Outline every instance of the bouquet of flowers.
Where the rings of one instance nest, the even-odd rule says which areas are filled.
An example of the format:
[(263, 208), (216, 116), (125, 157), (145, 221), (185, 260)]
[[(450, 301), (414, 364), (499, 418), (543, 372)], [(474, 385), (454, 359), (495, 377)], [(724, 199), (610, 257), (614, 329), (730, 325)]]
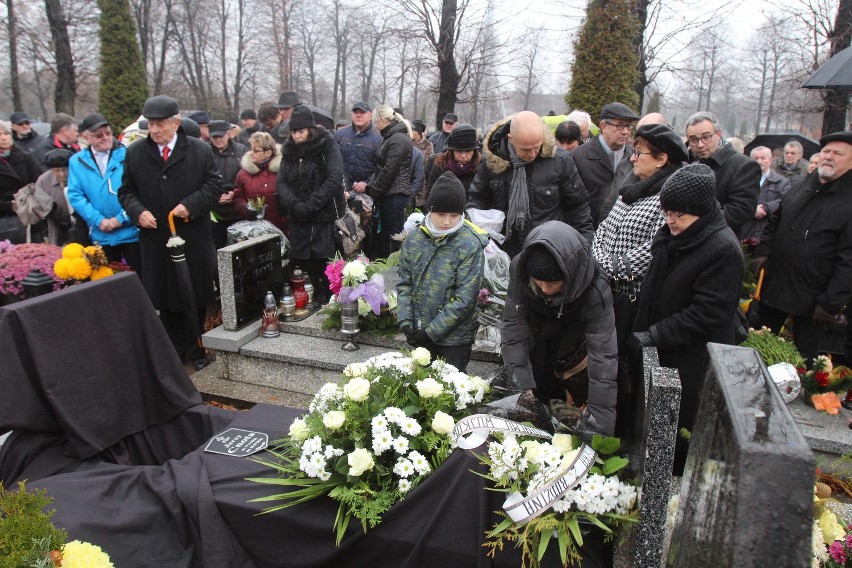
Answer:
[(62, 248), (62, 256), (53, 264), (53, 269), (57, 277), (66, 280), (84, 281), (89, 280), (93, 281), (113, 275), (114, 273), (101, 247), (96, 245), (84, 247), (77, 243), (71, 243)]
[(852, 370), (844, 366), (834, 367), (830, 357), (821, 354), (814, 360), (812, 369), (808, 370), (800, 364), (797, 368), (802, 385), (808, 395), (852, 390)]
[(28, 244), (12, 245), (9, 240), (0, 241), (0, 295), (20, 299), (23, 291), (21, 282), (31, 270), (37, 269), (54, 279), (54, 292), (65, 285), (64, 279), (56, 275), (54, 271), (54, 264), (61, 254), (61, 250), (58, 246), (46, 244)]
[(454, 447), (449, 435), (458, 419), (466, 414), (466, 409), (480, 401), (489, 389), (488, 383), (477, 377), (470, 377), (440, 360), (430, 363), (431, 354), (425, 349), (419, 347), (409, 354), (390, 352), (345, 367), (342, 384), (326, 383), (309, 405), (308, 413), (291, 424), (288, 437), (277, 442), (271, 452), (276, 460), (257, 460), (279, 472), (280, 478), (254, 478), (250, 481), (294, 488), (290, 491), (261, 498), (255, 501), (286, 501), (264, 510), (270, 512), (325, 495), (339, 502), (339, 510), (334, 522), (338, 545), (353, 515), (360, 521), (365, 532), (380, 523), (382, 515), (443, 463)]
[(510, 261), (508, 255), (499, 248), (493, 240), (485, 247), (485, 260), (483, 284), (477, 300), (477, 317), (480, 324), (474, 343), (474, 349), (495, 352), (499, 352), (501, 343), (500, 334), (500, 324), (508, 290)]
[[(509, 541), (521, 548), (524, 566), (538, 567), (551, 541), (555, 536), (563, 565), (573, 564), (581, 558), (578, 549), (583, 543), (581, 524), (594, 525), (611, 535), (623, 524), (638, 521), (636, 487), (619, 479), (617, 475), (629, 462), (626, 458), (613, 455), (621, 448), (619, 439), (594, 436), (591, 447), (584, 445), (578, 437), (566, 434), (554, 434), (551, 439), (542, 440), (546, 432), (540, 432), (535, 438), (506, 431), (493, 434), (497, 439), (489, 443), (487, 453), (478, 457), (490, 470), (484, 477), (492, 482), (496, 490), (510, 494), (504, 506), (505, 512), (498, 512), (504, 519), (488, 532), (485, 544), (492, 558)], [(527, 515), (532, 504), (538, 507), (538, 513), (528, 518), (520, 518), (511, 510), (527, 500), (531, 503), (523, 507)]]
[(812, 560), (811, 567), (816, 568), (852, 568), (852, 524), (843, 521), (827, 506), (831, 493), (831, 489), (823, 484), (818, 482), (815, 487), (812, 539)]
[(741, 346), (754, 348), (760, 355), (763, 361), (767, 367), (780, 363), (789, 363), (798, 369), (803, 366), (804, 361), (795, 345), (791, 342), (774, 334), (766, 327), (762, 327), (760, 330), (750, 329), (748, 336)]
[(362, 256), (347, 262), (344, 258), (337, 257), (326, 266), (325, 273), (329, 280), (331, 292), (335, 295), (334, 300), (323, 311), (328, 317), (323, 323), (323, 329), (337, 329), (340, 325), (340, 303), (344, 301), (357, 301), (359, 315), (365, 331), (390, 336), (397, 333), (395, 310), (397, 306), (397, 297), (394, 291), (386, 290), (383, 273), (398, 262), (398, 253), (394, 253), (387, 259), (370, 262), (367, 258)]

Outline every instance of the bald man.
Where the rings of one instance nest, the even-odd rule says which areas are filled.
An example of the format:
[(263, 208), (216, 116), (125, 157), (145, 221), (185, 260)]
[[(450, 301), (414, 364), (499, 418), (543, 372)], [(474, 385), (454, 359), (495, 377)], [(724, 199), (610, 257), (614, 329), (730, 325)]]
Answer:
[(588, 196), (570, 155), (556, 144), (555, 138), (536, 113), (524, 111), (497, 122), (485, 137), (483, 144), (483, 158), (469, 189), (468, 208), (499, 209), (506, 214), (503, 233), (506, 237), (502, 247), (512, 258), (520, 252), (525, 238), (532, 228), (550, 220), (562, 221), (572, 226), (590, 241), (593, 235)]
[(656, 112), (652, 112), (645, 115), (637, 122), (636, 126), (636, 130), (646, 125), (669, 125), (664, 115), (660, 113)]

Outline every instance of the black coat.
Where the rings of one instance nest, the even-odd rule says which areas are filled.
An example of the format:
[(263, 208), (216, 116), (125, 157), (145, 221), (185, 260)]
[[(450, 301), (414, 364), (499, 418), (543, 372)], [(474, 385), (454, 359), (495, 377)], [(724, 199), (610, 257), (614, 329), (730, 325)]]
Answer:
[[(432, 187), (439, 177), (449, 170), (447, 162), (449, 156), (446, 150), (439, 154), (434, 154), (427, 160), (426, 171), (426, 181), (421, 189), (416, 195), (416, 204), (419, 208), (424, 206)], [(466, 194), (475, 176), (478, 166), (481, 161), (481, 153), (477, 149), (471, 161), (474, 165), (472, 171), (466, 174), (456, 174), (456, 176), (465, 188)]]
[(852, 299), (852, 197), (852, 170), (831, 183), (822, 185), (816, 171), (789, 190), (765, 228), (760, 245), (755, 252), (755, 256), (769, 256), (760, 303), (790, 314), (811, 317), (817, 303), (834, 315)]
[(726, 221), (736, 235), (740, 235), (744, 224), (753, 219), (757, 204), (760, 191), (760, 179), (762, 174), (759, 164), (743, 154), (736, 152), (729, 143), (725, 143), (722, 147), (717, 150), (707, 159), (697, 160), (690, 154), (692, 163), (697, 161), (710, 167), (714, 172), (716, 180), (716, 197), (723, 209)]
[(18, 137), (17, 133), (13, 132), (13, 139), (16, 146), (17, 146), (26, 152), (30, 153), (42, 142), (44, 137), (39, 134), (34, 130), (31, 130), (28, 134), (23, 137)]
[(30, 152), (37, 160), (41, 167), (46, 167), (45, 161), (45, 157), (47, 153), (55, 149), (65, 149), (75, 153), (81, 149), (77, 144), (69, 145), (62, 142), (53, 134), (48, 135), (43, 137), (40, 142), (32, 147)]
[[(502, 357), (506, 365), (511, 367), (518, 384), (525, 388), (537, 388), (537, 396), (545, 400), (549, 398), (556, 361), (574, 354), (585, 340), (588, 356), (588, 408), (605, 435), (612, 435), (615, 425), (617, 350), (611, 291), (607, 278), (593, 257), (590, 244), (574, 230), (559, 221), (551, 221), (534, 228), (530, 233), (520, 254), (513, 259), (510, 268), (510, 279), (502, 321)], [(551, 298), (544, 297), (532, 289), (526, 267), (527, 252), (532, 245), (544, 246), (557, 259), (565, 279), (561, 294)]]
[(213, 300), (216, 269), (215, 248), (212, 240), (210, 211), (223, 192), (222, 182), (209, 145), (201, 140), (185, 136), (183, 129), (178, 129), (177, 140), (168, 162), (164, 163), (157, 145), (151, 138), (131, 144), (126, 151), (122, 185), (118, 193), (121, 204), (131, 219), (137, 222), (140, 214), (147, 210), (153, 214), (157, 223), (156, 229), (140, 228), (139, 239), (142, 256), (141, 280), (155, 307), (161, 310), (180, 311), (184, 309), (180, 296), (176, 272), (166, 245), (170, 235), (167, 219), (168, 212), (181, 203), (190, 211), (190, 222), (175, 219), (177, 232), (186, 242), (186, 260), (190, 270), (198, 309), (202, 308)]
[[(211, 145), (210, 145), (213, 152), (214, 162), (222, 178), (224, 192), (231, 191), (234, 187), (235, 179), (241, 168), (240, 161), (243, 156), (249, 149), (241, 143), (231, 139), (224, 151), (220, 151)], [(241, 217), (235, 210), (231, 203), (221, 204), (217, 203), (212, 210), (222, 218), (228, 220), (237, 220)]]
[(649, 331), (654, 344), (657, 348), (661, 365), (679, 369), (682, 386), (679, 426), (691, 429), (696, 413), (708, 362), (706, 344), (710, 342), (733, 344), (737, 309), (742, 285), (743, 259), (739, 241), (727, 225), (721, 210), (717, 207), (713, 212), (700, 218), (677, 237), (672, 237), (667, 224), (660, 228), (652, 243), (653, 259), (642, 282), (639, 308), (634, 325), (635, 331)]
[(767, 215), (760, 219), (752, 218), (743, 226), (740, 236), (743, 239), (749, 238), (760, 239), (764, 229), (771, 216), (779, 207), (782, 199), (790, 188), (790, 183), (789, 179), (782, 176), (775, 171), (770, 169), (766, 179), (760, 189), (760, 193), (758, 199), (758, 204), (763, 205), (766, 211)]
[(623, 158), (614, 170), (612, 164), (612, 160), (605, 152), (601, 144), (601, 135), (588, 142), (579, 146), (570, 152), (578, 173), (582, 180), (588, 194), (592, 221), (595, 228), (605, 219), (618, 197), (618, 191), (628, 174), (632, 173), (633, 166), (629, 159), (633, 151), (633, 147), (629, 143), (625, 146)]
[[(549, 129), (545, 129), (542, 147), (537, 158), (525, 166), (529, 199), (530, 226), (534, 227), (551, 220), (558, 220), (570, 225), (591, 242), (594, 233), (590, 216), (589, 199), (582, 181), (569, 154), (558, 146)], [(486, 136), (483, 146), (484, 158), (468, 190), (468, 207), (483, 209), (498, 209), (507, 214), (513, 173), (508, 146), (508, 136), (511, 118), (496, 124)], [(513, 258), (520, 250), (525, 236), (514, 231), (511, 238), (505, 242), (502, 248)]]
[(376, 153), (376, 166), (373, 174), (368, 183), (370, 195), (374, 198), (383, 198), (395, 195), (411, 195), (411, 167), (413, 142), (410, 137), (405, 124), (401, 122), (393, 122), (380, 131), (383, 139)]
[(13, 145), (7, 158), (0, 158), (0, 216), (14, 216), (15, 214), (12, 208), (13, 195), (20, 189), (30, 183), (35, 183), (42, 172), (42, 168), (34, 157), (25, 151)]
[(253, 127), (248, 128), (244, 128), (237, 137), (239, 142), (240, 143), (247, 147), (250, 146), (249, 138), (253, 134), (257, 132), (264, 132), (266, 131), (262, 124), (258, 120)]
[(293, 258), (302, 259), (325, 259), (333, 257), (336, 249), (333, 222), (344, 211), (343, 190), (343, 163), (340, 150), (332, 134), (323, 129), (317, 129), (317, 136), (303, 143), (297, 144), (289, 138), (282, 148), (283, 156), (277, 180), (277, 193), (283, 214), (289, 215), (291, 245)]

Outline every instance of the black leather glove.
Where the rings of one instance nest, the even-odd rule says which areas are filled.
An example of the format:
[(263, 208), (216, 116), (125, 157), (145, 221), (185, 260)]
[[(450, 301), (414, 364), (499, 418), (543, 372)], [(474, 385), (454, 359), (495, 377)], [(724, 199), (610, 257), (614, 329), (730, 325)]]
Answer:
[(654, 344), (653, 340), (649, 332), (645, 331), (646, 332), (636, 332), (631, 336), (636, 345), (641, 348), (646, 347), (653, 346)]
[(309, 217), (310, 213), (308, 206), (305, 203), (299, 202), (294, 204), (291, 208), (291, 214), (298, 220), (305, 220)]
[(757, 276), (762, 268), (764, 268), (768, 258), (767, 256), (760, 256), (752, 259), (750, 266), (753, 273)]
[(837, 322), (837, 321), (834, 315), (829, 313), (825, 308), (818, 304), (816, 304), (812, 318), (813, 323), (818, 324), (832, 324)]
[(410, 335), (407, 334), (407, 343), (413, 347), (430, 345), (432, 342), (425, 330), (416, 330), (412, 331)]

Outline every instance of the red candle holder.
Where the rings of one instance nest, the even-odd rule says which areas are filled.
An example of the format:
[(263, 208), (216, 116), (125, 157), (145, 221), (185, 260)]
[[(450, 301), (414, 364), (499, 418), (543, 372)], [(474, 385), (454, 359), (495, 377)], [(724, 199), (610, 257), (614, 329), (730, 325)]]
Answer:
[(290, 279), (290, 284), (292, 288), (292, 292), (295, 302), (295, 316), (301, 316), (307, 314), (308, 310), (309, 296), (305, 288), (306, 278), (300, 268), (296, 268), (293, 272), (293, 274)]

